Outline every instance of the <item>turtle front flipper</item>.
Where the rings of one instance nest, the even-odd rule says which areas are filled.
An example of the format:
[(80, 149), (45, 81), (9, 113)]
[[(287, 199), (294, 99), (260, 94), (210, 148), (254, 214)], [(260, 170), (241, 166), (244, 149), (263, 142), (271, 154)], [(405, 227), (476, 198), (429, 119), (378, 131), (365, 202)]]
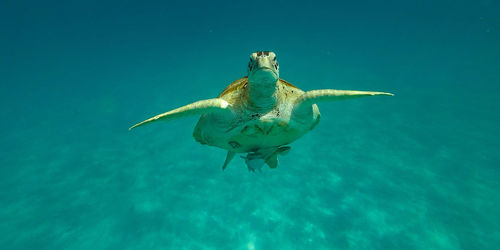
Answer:
[(231, 113), (231, 108), (230, 104), (226, 101), (219, 98), (210, 99), (198, 101), (184, 106), (153, 117), (139, 123), (129, 128), (129, 130), (152, 122), (159, 121), (163, 121), (180, 118), (188, 116), (205, 114), (207, 113), (220, 112), (225, 113), (223, 112)]
[(310, 108), (312, 104), (323, 101), (334, 101), (354, 98), (368, 96), (382, 95), (393, 96), (393, 94), (384, 92), (359, 91), (345, 90), (322, 89), (320, 90), (316, 90), (308, 91), (304, 93), (298, 97), (294, 104), (294, 113), (301, 113), (305, 111)]

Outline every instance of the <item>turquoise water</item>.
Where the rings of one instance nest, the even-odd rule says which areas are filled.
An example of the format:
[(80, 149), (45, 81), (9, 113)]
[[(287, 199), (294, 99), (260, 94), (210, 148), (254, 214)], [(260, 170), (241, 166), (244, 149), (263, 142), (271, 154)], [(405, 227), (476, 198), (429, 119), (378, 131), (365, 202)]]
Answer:
[[(109, 1), (37, 2), (3, 1), (0, 5), (0, 91), (0, 245), (2, 249), (495, 249), (500, 243), (499, 97), (500, 93), (500, 7), (496, 1), (411, 1), (335, 3), (274, 1), (270, 2), (147, 2)], [(232, 81), (245, 75), (250, 52), (269, 49), (278, 55), (281, 76), (304, 90), (328, 88), (395, 92), (395, 97), (374, 97), (319, 104), (323, 119), (315, 129), (291, 145), (291, 153), (280, 158), (280, 165), (275, 171), (267, 168), (261, 173), (249, 173), (242, 159), (236, 158), (225, 171), (220, 171), (226, 152), (220, 149), (197, 144), (191, 136), (197, 117), (155, 124), (129, 132), (127, 127), (151, 116), (197, 100), (215, 97)]]

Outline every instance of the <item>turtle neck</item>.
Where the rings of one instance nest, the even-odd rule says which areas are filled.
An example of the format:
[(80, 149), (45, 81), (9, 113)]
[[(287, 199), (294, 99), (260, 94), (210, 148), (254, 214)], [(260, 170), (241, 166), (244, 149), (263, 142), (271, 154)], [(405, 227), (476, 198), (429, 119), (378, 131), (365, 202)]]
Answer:
[(253, 82), (249, 78), (248, 87), (249, 107), (253, 112), (260, 113), (266, 113), (273, 109), (276, 103), (277, 98), (275, 93), (277, 88), (277, 81), (273, 83), (269, 82), (270, 83), (257, 83)]

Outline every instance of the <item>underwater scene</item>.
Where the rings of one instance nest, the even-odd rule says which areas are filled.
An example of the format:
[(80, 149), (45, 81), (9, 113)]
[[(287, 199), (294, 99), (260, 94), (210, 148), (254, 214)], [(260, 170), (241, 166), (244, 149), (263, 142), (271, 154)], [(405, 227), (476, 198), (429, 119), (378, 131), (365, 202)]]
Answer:
[[(4, 1), (0, 2), (0, 116), (0, 249), (498, 249), (500, 240), (500, 2), (491, 0), (393, 1), (67, 1)], [(158, 118), (156, 122), (129, 130), (134, 124), (181, 107), (186, 107)], [(353, 91), (384, 92), (379, 95)]]

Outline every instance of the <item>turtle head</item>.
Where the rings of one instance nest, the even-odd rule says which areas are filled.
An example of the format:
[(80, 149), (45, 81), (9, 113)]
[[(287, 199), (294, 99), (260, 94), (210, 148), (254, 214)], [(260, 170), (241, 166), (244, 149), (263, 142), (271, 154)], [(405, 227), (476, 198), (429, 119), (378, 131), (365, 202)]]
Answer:
[(264, 84), (269, 83), (275, 83), (279, 78), (279, 65), (276, 56), (275, 52), (266, 51), (261, 52), (255, 52), (250, 55), (250, 60), (248, 66), (248, 74), (249, 82)]

